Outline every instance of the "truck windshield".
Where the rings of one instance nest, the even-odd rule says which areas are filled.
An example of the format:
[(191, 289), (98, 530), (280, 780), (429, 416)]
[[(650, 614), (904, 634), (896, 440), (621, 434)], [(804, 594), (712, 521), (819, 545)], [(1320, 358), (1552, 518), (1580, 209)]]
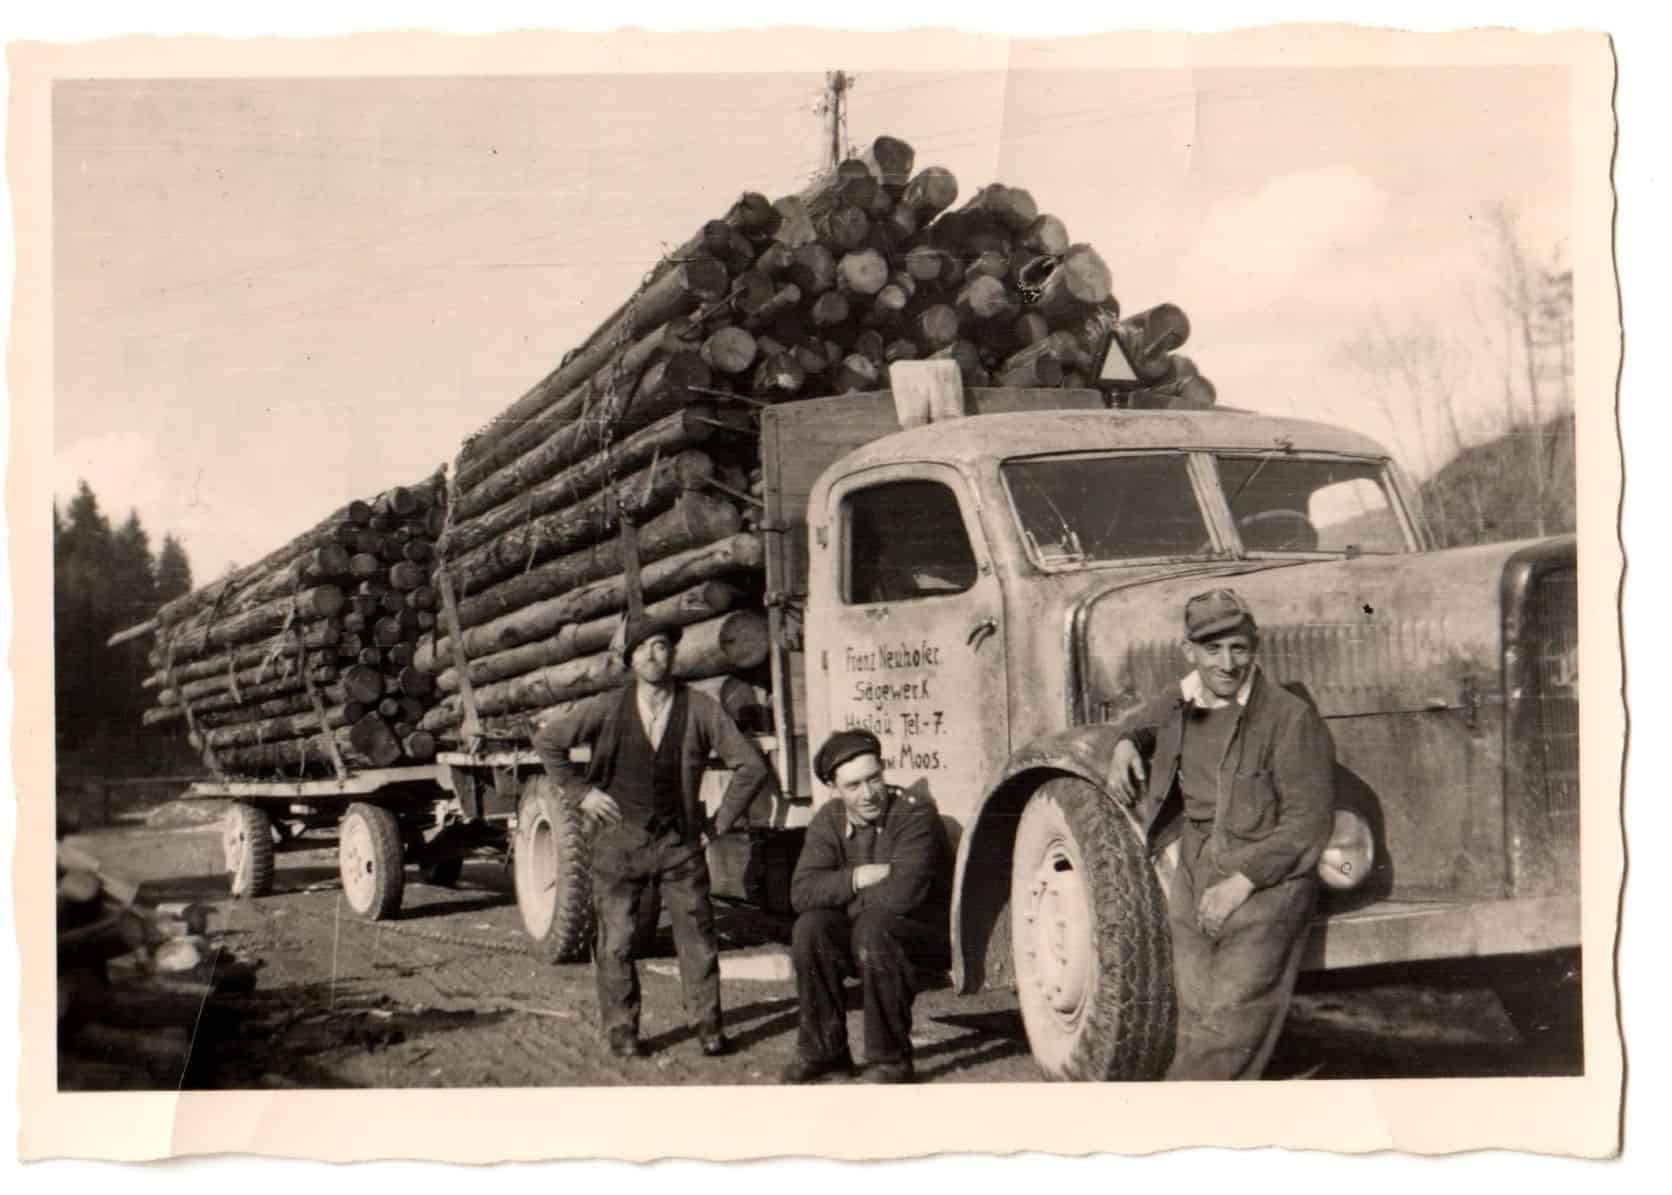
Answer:
[(1385, 467), (1380, 462), (1299, 458), (1269, 453), (1245, 455), (1220, 455), (1216, 457), (1221, 484), (1244, 550), (1250, 553), (1318, 553), (1381, 554), (1405, 552), (1410, 548), (1389, 496)]
[(1007, 462), (1001, 467), (1023, 534), (1036, 560), (1048, 567), (1126, 560), (1211, 554), (1213, 547), (1189, 474), (1187, 457), (1180, 452), (1118, 455), (1035, 458)]

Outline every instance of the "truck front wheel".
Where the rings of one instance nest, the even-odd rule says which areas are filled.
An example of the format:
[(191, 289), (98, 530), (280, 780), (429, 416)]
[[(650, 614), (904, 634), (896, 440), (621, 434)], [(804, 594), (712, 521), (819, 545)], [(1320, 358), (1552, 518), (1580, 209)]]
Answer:
[(1030, 798), (1019, 822), (1012, 863), (1011, 896), (1012, 951), (1021, 1011), (1033, 1055), (1047, 1078), (1062, 1080), (1145, 1080), (1163, 1077), (1173, 1053), (1177, 1019), (1165, 898), (1148, 860), (1141, 832), (1128, 816), (1094, 786), (1078, 778), (1062, 777), (1044, 783)]
[(587, 959), (594, 928), (587, 848), (578, 811), (561, 801), (549, 778), (538, 774), (525, 784), (519, 803), (514, 851), (514, 879), (517, 898), (525, 929), (543, 956), (553, 963), (581, 962)]

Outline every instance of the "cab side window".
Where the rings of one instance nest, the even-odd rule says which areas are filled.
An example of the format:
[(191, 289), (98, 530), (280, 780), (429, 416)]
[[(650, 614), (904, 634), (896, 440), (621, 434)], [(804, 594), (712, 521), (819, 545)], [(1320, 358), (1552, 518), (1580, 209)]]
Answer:
[(962, 592), (972, 587), (977, 579), (977, 564), (954, 492), (938, 482), (914, 480), (887, 483), (855, 492), (843, 500), (846, 550), (842, 589), (844, 602), (850, 605), (929, 598)]

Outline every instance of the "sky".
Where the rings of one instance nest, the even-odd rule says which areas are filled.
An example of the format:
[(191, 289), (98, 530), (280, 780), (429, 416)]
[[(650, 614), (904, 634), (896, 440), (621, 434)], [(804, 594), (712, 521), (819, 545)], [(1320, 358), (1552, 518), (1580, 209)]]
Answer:
[[(747, 188), (775, 196), (796, 191), (823, 165), (828, 140), (816, 109), (825, 80), (813, 71), (777, 74), (582, 75), (523, 77), (96, 80), (58, 83), (53, 103), (55, 494), (86, 478), (114, 518), (136, 508), (155, 542), (168, 532), (184, 541), (200, 583), (291, 538), (345, 501), (430, 474), (473, 431), (517, 398), (627, 297), (648, 268)], [(1175, 301), (1192, 317), (1190, 353), (1230, 405), (1349, 424), (1392, 444), (1398, 437), (1343, 348), (1370, 326), (1472, 328), (1491, 299), (1491, 210), (1514, 210), (1530, 247), (1552, 252), (1570, 236), (1568, 94), (1558, 67), (860, 72), (848, 116), (851, 142), (891, 133), (915, 145), (918, 163), (952, 169), (965, 196), (992, 180), (1023, 187), (1108, 260), (1125, 311)], [(1460, 389), (1481, 411), (1501, 399), (1487, 351)]]

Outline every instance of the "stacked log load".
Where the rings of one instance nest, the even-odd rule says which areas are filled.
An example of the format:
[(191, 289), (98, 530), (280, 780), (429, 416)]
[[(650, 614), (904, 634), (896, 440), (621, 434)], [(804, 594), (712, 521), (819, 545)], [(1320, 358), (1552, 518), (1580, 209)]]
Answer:
[(749, 192), (653, 268), (638, 291), (552, 372), (463, 445), (453, 468), (450, 518), (437, 552), (452, 600), (437, 628), (419, 639), (413, 665), (433, 677), (440, 697), (418, 726), (445, 739), (527, 736), (535, 722), (622, 681), (626, 669), (610, 645), (634, 588), (649, 612), (684, 627), (673, 669), (686, 680), (710, 679), (734, 712), (756, 700), (768, 644), (758, 520), (762, 477), (750, 412), (763, 404), (887, 387), (890, 363), (924, 357), (955, 360), (966, 387), (1085, 387), (1115, 340), (1134, 374), (1110, 401), (1134, 408), (1211, 406), (1214, 388), (1178, 350), (1190, 331), (1183, 311), (1167, 303), (1122, 320), (1106, 261), (1021, 189), (994, 182), (958, 204), (958, 181), (938, 166), (916, 170), (911, 146), (883, 136), (800, 193), (774, 201)]
[(296, 777), (431, 760), (436, 739), (419, 725), (437, 697), (434, 676), (415, 665), (420, 637), (433, 629), (440, 601), (432, 584), (436, 541), (445, 526), (445, 481), (440, 474), (418, 485), (396, 487), (366, 501), (353, 501), (268, 556), (163, 606), (152, 621), (125, 634), (149, 631), (154, 636), (146, 687), (156, 693), (145, 724), (186, 721), (192, 743), (216, 773)]

